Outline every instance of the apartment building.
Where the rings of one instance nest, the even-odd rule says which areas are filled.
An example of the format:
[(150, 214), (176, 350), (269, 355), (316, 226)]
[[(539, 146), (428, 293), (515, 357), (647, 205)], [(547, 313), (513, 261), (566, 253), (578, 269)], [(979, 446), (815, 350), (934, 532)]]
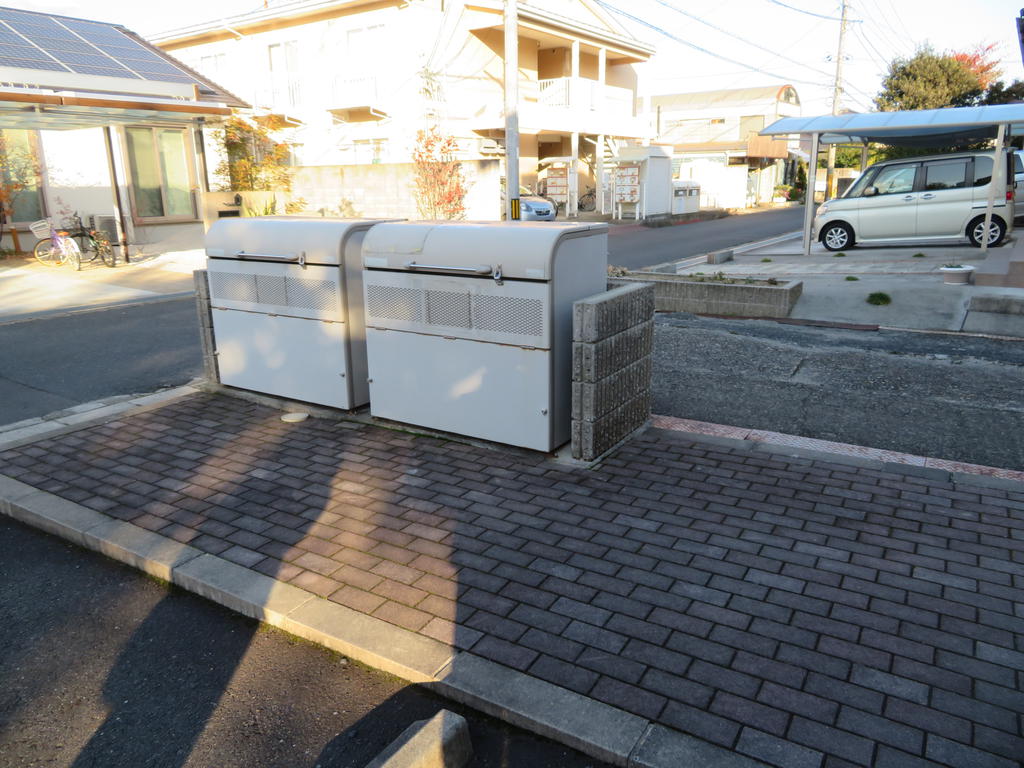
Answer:
[[(456, 139), (468, 180), (467, 217), (477, 219), (500, 218), (504, 146), (503, 80), (504, 76), (503, 4), (492, 0), (301, 0), (163, 33), (150, 39), (157, 45), (251, 103), (257, 113), (282, 115), (291, 127), (296, 173), (292, 197), (303, 198), (309, 210), (340, 211), (367, 216), (416, 216), (411, 184), (411, 160), (417, 132), (434, 126)], [(572, 192), (582, 191), (617, 145), (650, 139), (649, 123), (636, 111), (637, 65), (652, 56), (654, 48), (632, 37), (600, 8), (586, 0), (558, 0), (540, 5), (519, 4), (519, 104), (521, 184), (533, 187), (545, 157), (577, 158), (569, 172), (579, 171)]]
[(676, 178), (696, 181), (701, 184), (701, 207), (743, 208), (771, 202), (776, 185), (791, 182), (796, 160), (802, 155), (797, 144), (758, 136), (758, 132), (781, 117), (801, 115), (800, 98), (793, 85), (780, 85), (652, 96), (649, 101), (649, 113), (659, 143), (672, 144)]

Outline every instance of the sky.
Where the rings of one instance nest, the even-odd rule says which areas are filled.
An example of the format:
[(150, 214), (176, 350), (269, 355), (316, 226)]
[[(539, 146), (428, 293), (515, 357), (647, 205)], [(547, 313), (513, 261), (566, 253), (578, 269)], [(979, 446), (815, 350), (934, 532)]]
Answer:
[[(643, 70), (639, 87), (641, 94), (665, 94), (786, 83), (796, 86), (806, 115), (830, 113), (840, 25), (841, 0), (675, 0), (593, 0), (607, 10), (618, 8), (634, 18), (611, 12), (634, 35), (658, 48), (657, 56)], [(841, 108), (869, 112), (889, 62), (895, 57), (908, 57), (924, 44), (941, 51), (963, 51), (994, 42), (1005, 80), (1024, 79), (1024, 72), (1014, 19), (1019, 15), (1022, 0), (848, 0), (848, 23), (843, 61), (845, 87)], [(78, 0), (21, 0), (17, 7), (119, 23), (143, 36), (264, 7), (262, 0), (176, 0), (161, 3), (136, 0), (91, 0), (86, 6)], [(544, 0), (532, 0), (532, 4), (544, 7)]]

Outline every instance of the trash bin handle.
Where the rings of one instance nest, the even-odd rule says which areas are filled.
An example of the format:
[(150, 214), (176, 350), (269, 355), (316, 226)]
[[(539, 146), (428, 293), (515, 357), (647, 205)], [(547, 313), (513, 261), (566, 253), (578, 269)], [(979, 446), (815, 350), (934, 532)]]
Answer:
[(482, 265), (471, 267), (448, 265), (441, 265), (419, 264), (414, 261), (404, 263), (406, 268), (415, 269), (426, 269), (459, 272), (466, 272), (476, 274), (489, 275), (493, 273), (493, 268), (489, 265)]
[(252, 253), (241, 250), (235, 253), (236, 257), (243, 260), (275, 262), (298, 263), (301, 267), (305, 267), (306, 256), (305, 252), (300, 252), (299, 254), (283, 255)]

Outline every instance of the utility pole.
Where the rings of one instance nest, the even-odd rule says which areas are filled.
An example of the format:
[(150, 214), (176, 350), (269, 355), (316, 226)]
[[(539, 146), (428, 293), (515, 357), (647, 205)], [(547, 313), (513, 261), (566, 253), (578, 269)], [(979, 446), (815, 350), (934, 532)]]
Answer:
[[(847, 23), (848, 0), (842, 0), (841, 22), (838, 45), (832, 104), (832, 115), (839, 115), (840, 101), (843, 90), (842, 85), (842, 74)], [(835, 197), (835, 174), (836, 144), (829, 144), (827, 155), (826, 187), (825, 200)], [(816, 178), (817, 168), (809, 176)], [(809, 186), (812, 191), (814, 184), (809, 180)]]
[(505, 60), (504, 81), (505, 143), (505, 161), (506, 221), (520, 220), (519, 178), (519, 131), (518, 108), (518, 47), (517, 0), (505, 0), (504, 11), (504, 56)]

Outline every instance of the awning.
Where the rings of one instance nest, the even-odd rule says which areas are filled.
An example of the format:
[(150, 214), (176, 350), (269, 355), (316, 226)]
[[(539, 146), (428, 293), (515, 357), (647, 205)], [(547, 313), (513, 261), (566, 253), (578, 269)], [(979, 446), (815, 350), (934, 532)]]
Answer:
[(819, 134), (820, 143), (829, 144), (874, 142), (900, 146), (937, 146), (995, 137), (999, 124), (1008, 124), (1010, 136), (1024, 135), (1024, 103), (971, 107), (885, 112), (881, 112), (782, 118), (759, 132), (763, 136), (778, 136)]
[(164, 122), (190, 122), (198, 118), (219, 118), (229, 116), (232, 110), (223, 104), (176, 99), (121, 95), (102, 95), (61, 91), (57, 92), (38, 89), (0, 88), (0, 128), (55, 130), (66, 130), (122, 124), (142, 124), (155, 121)]

